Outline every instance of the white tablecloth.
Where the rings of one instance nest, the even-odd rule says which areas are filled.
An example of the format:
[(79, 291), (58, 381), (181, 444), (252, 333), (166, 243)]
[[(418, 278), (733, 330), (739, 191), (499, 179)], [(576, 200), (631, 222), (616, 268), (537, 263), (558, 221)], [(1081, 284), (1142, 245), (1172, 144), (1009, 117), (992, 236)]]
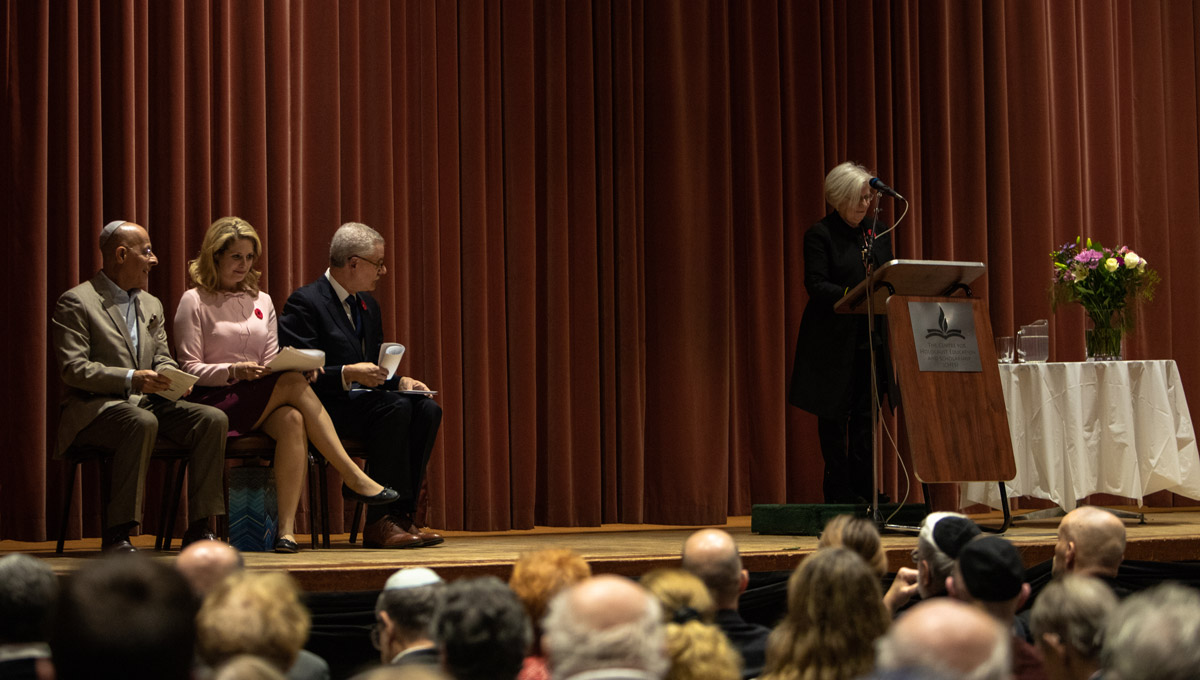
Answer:
[[(1186, 400), (1175, 361), (1160, 361), (1088, 362), (1000, 365), (1000, 372), (1015, 456), (1017, 477), (1006, 485), (1009, 497), (1028, 496), (1050, 500), (1069, 512), (1079, 500), (1096, 492), (1137, 499), (1164, 489), (1192, 498), (1200, 498), (1200, 457)], [(974, 502), (1000, 507), (1000, 493), (996, 483), (967, 483), (963, 485), (964, 505)]]

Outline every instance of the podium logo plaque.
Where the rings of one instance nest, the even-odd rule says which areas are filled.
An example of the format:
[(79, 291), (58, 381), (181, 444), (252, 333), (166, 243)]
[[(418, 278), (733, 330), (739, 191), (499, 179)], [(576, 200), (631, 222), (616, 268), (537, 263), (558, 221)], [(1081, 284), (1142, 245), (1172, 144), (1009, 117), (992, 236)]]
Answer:
[(908, 302), (919, 371), (948, 372), (982, 372), (982, 366), (978, 348), (972, 304), (960, 302)]

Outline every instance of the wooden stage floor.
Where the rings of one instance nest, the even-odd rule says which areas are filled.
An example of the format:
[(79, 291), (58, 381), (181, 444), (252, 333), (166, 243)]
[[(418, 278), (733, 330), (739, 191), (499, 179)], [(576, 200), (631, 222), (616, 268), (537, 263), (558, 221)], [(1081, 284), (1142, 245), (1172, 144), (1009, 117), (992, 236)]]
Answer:
[[(449, 579), (490, 574), (507, 580), (513, 562), (524, 552), (553, 547), (571, 548), (583, 555), (598, 573), (615, 573), (636, 577), (652, 568), (677, 566), (681, 543), (696, 527), (649, 525), (607, 525), (597, 528), (537, 528), (532, 530), (500, 532), (444, 532), (446, 543), (432, 548), (397, 550), (367, 550), (349, 543), (348, 534), (334, 535), (331, 550), (302, 550), (300, 554), (246, 553), (245, 560), (249, 569), (283, 569), (289, 571), (307, 592), (378, 590), (393, 571), (404, 566), (428, 566)], [(1200, 512), (1193, 508), (1146, 508), (1146, 523), (1127, 520), (1127, 559), (1153, 561), (1200, 560)], [(754, 534), (750, 530), (750, 517), (734, 517), (723, 527), (736, 537), (747, 569), (758, 572), (790, 570), (817, 547), (816, 537)], [(98, 555), (99, 538), (68, 541), (63, 556), (54, 555), (54, 542), (28, 543), (0, 540), (0, 555), (17, 551), (45, 557), (57, 573), (70, 573)], [(1004, 535), (1020, 547), (1027, 567), (1050, 559), (1053, 555), (1058, 519), (1019, 521)], [(883, 539), (891, 570), (911, 565), (909, 554), (916, 544), (915, 534), (886, 534)], [(153, 553), (154, 536), (138, 536), (133, 543), (157, 559), (172, 561), (177, 552)], [(999, 525), (998, 514), (971, 516), (982, 524)]]

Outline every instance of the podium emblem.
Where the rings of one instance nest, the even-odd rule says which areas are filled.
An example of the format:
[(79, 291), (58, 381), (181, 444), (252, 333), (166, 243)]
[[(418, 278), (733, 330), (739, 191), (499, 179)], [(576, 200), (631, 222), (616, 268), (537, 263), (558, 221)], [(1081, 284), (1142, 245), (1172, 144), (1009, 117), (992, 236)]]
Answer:
[(919, 371), (950, 372), (982, 372), (982, 366), (979, 354), (972, 307), (970, 303), (958, 302), (909, 302), (908, 303), (918, 362)]

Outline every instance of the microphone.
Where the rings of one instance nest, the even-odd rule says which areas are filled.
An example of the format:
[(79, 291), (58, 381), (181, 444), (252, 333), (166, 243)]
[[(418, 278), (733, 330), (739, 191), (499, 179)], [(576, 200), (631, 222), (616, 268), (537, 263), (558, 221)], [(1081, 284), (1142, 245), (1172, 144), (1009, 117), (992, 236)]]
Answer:
[(895, 190), (883, 183), (878, 177), (874, 177), (869, 182), (870, 187), (884, 194), (900, 200), (907, 200)]

